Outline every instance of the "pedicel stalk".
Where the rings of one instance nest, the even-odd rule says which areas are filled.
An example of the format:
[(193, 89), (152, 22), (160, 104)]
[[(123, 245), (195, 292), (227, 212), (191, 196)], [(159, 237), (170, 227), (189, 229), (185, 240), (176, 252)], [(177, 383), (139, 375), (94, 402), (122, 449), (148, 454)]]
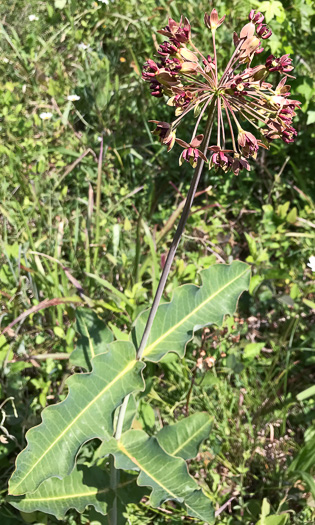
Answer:
[[(298, 132), (292, 127), (292, 120), (301, 102), (290, 99), (290, 86), (286, 83), (293, 66), (288, 54), (278, 58), (270, 54), (264, 64), (252, 65), (252, 61), (263, 52), (262, 42), (269, 38), (273, 32), (264, 24), (264, 15), (252, 9), (249, 14), (249, 22), (241, 29), (240, 34), (233, 33), (234, 52), (220, 77), (221, 66), (217, 63), (216, 40), (216, 30), (224, 23), (225, 16), (219, 19), (217, 11), (213, 9), (210, 15), (205, 12), (204, 19), (205, 27), (212, 32), (213, 54), (202, 53), (193, 42), (190, 23), (186, 17), (178, 23), (170, 18), (166, 27), (157, 32), (168, 38), (158, 48), (158, 57), (154, 60), (150, 59), (144, 64), (142, 78), (149, 83), (152, 96), (165, 100), (168, 105), (175, 108), (175, 119), (172, 123), (154, 120), (156, 127), (153, 133), (169, 152), (176, 143), (183, 148), (179, 158), (180, 165), (186, 160), (195, 170), (181, 217), (171, 244), (136, 357), (141, 359), (166, 283), (171, 266), (187, 220), (204, 166), (225, 172), (232, 171), (236, 176), (244, 169), (250, 171), (250, 158), (256, 159), (259, 147), (268, 148), (273, 139), (281, 139), (287, 143), (293, 142)], [(177, 130), (191, 111), (197, 119), (189, 143), (177, 137)], [(128, 400), (128, 396), (121, 407), (117, 422), (115, 437), (120, 440)], [(283, 77), (275, 88), (266, 80), (271, 72), (279, 72)], [(252, 126), (256, 135), (242, 127), (241, 120), (246, 126)], [(215, 138), (210, 144), (215, 124)], [(112, 486), (116, 485), (115, 474)]]

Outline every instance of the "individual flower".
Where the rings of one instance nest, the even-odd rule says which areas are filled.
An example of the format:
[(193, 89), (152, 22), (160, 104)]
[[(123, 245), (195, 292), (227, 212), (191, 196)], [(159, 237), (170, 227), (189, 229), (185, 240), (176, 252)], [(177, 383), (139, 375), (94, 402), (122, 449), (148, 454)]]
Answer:
[(80, 100), (80, 96), (79, 96), (75, 94), (67, 96), (67, 100), (73, 102)]
[(162, 122), (154, 120), (149, 122), (155, 122), (157, 125), (156, 129), (152, 132), (152, 134), (158, 136), (161, 143), (167, 145), (167, 151), (169, 151), (173, 148), (175, 141), (176, 136), (176, 132), (172, 130), (172, 129), (171, 125), (166, 122)]
[[(260, 148), (268, 148), (273, 140), (280, 139), (287, 143), (294, 142), (297, 132), (293, 125), (293, 120), (300, 105), (300, 101), (290, 100), (290, 87), (286, 82), (292, 69), (292, 59), (287, 55), (277, 58), (271, 54), (264, 64), (253, 64), (254, 59), (259, 56), (264, 49), (261, 42), (266, 42), (273, 32), (264, 23), (263, 14), (252, 9), (249, 14), (249, 20), (243, 27), (240, 32), (233, 35), (234, 51), (224, 68), (218, 67), (216, 45), (216, 31), (223, 23), (226, 16), (220, 17), (215, 9), (210, 14), (206, 13), (204, 19), (206, 27), (212, 32), (212, 49), (202, 53), (193, 42), (190, 23), (187, 18), (181, 18), (179, 22), (169, 18), (167, 26), (158, 32), (167, 39), (158, 46), (158, 53), (154, 60), (148, 58), (143, 68), (142, 77), (150, 86), (151, 94), (160, 99), (165, 98), (166, 103), (175, 108), (175, 117), (172, 123), (153, 121), (158, 125), (153, 133), (170, 150), (176, 142), (184, 148), (180, 156), (180, 163), (187, 161), (194, 167), (200, 162), (209, 160), (209, 167), (218, 170), (231, 171), (238, 175), (242, 169), (250, 170), (249, 159), (256, 159)], [(190, 140), (186, 142), (178, 137), (178, 129), (186, 116), (193, 113), (196, 121)], [(276, 87), (266, 80), (273, 71), (283, 75)], [(208, 123), (206, 136), (204, 125), (206, 119)], [(223, 68), (222, 77), (217, 74)]]
[(43, 112), (39, 114), (39, 117), (43, 120), (48, 120), (52, 118), (53, 114), (50, 112)]
[(199, 156), (207, 163), (207, 158), (199, 148), (198, 148), (202, 143), (204, 137), (202, 134), (197, 136), (192, 140), (190, 144), (180, 139), (175, 139), (178, 144), (184, 148), (184, 150), (180, 156), (179, 161), (180, 166), (184, 160), (190, 163), (192, 167), (196, 167)]
[(267, 39), (272, 35), (272, 31), (265, 25), (263, 24), (258, 24), (256, 28), (256, 32), (258, 36), (259, 36), (263, 39)]
[(169, 18), (168, 25), (163, 29), (157, 32), (169, 38), (173, 41), (177, 43), (185, 43), (190, 41), (191, 33), (191, 27), (187, 18), (184, 19), (184, 23), (182, 18), (179, 23), (175, 22), (173, 19)]
[(266, 68), (271, 72), (278, 71), (282, 73), (287, 73), (293, 70), (295, 68), (290, 64), (292, 63), (292, 59), (290, 59), (288, 54), (286, 54), (279, 58), (277, 58), (272, 55), (269, 56), (266, 61)]
[(225, 14), (220, 20), (219, 18), (216, 9), (213, 9), (210, 15), (206, 14), (205, 12), (204, 18), (204, 22), (207, 28), (212, 29), (210, 30), (215, 30), (222, 25), (223, 22), (226, 16)]
[(28, 16), (29, 21), (31, 21), (31, 22), (39, 20), (39, 19), (36, 15), (32, 14)]
[(249, 16), (249, 20), (256, 24), (260, 24), (262, 23), (264, 19), (264, 15), (262, 13), (258, 12), (256, 14), (256, 9), (255, 11), (254, 9), (250, 11)]
[(314, 273), (315, 271), (315, 256), (311, 256), (309, 259), (309, 262), (307, 264), (308, 268), (309, 266)]

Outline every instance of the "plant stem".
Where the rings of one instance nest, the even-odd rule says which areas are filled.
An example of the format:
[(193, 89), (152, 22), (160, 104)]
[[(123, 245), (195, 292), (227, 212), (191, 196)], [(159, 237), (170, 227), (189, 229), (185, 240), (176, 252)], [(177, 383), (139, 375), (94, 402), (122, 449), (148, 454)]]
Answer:
[[(205, 161), (199, 156), (199, 161), (195, 170), (194, 174), (187, 196), (184, 208), (167, 257), (149, 315), (140, 344), (137, 353), (137, 359), (141, 359), (143, 352), (145, 348), (158, 307), (161, 299), (175, 254), (183, 232), (187, 221), (198, 185)], [(211, 131), (214, 118), (214, 110), (216, 102), (216, 97), (214, 97), (209, 108), (209, 114), (204, 135), (203, 143), (201, 149), (205, 156), (206, 155), (210, 140)]]
[(102, 172), (103, 150), (103, 135), (100, 146), (100, 152), (98, 162), (98, 175), (97, 179), (96, 200), (96, 219), (95, 238), (94, 243), (97, 245), (94, 254), (94, 269), (98, 259), (99, 244), (100, 234), (100, 230), (99, 226), (100, 220), (100, 210), (101, 194)]
[[(148, 339), (159, 304), (162, 296), (176, 251), (186, 224), (203, 169), (205, 161), (200, 156), (199, 158), (187, 196), (184, 208), (178, 225), (163, 269), (159, 283), (152, 305), (139, 347), (137, 353), (137, 359), (141, 359)], [(210, 106), (202, 145), (200, 149), (206, 155), (209, 144), (215, 113), (216, 97), (212, 98)], [(115, 437), (118, 441), (122, 433), (123, 424), (128, 402), (130, 396), (128, 394), (125, 398), (120, 408), (116, 426)], [(117, 484), (117, 472), (114, 467), (114, 463), (111, 459), (111, 488), (115, 491)], [(109, 515), (111, 525), (117, 525), (117, 510), (116, 506), (117, 502), (114, 501), (113, 507)]]

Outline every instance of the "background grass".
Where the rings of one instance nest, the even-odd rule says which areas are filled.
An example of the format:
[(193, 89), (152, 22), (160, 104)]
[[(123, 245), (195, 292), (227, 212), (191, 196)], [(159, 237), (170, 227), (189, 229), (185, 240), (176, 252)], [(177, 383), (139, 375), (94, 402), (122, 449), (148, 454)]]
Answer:
[[(17, 454), (25, 446), (24, 431), (39, 422), (42, 408), (65, 398), (65, 380), (72, 371), (66, 359), (76, 345), (75, 312), (77, 304), (87, 304), (118, 334), (127, 333), (139, 312), (150, 302), (191, 175), (190, 166), (178, 167), (178, 150), (167, 153), (150, 133), (149, 119), (169, 120), (172, 109), (151, 97), (141, 78), (142, 64), (155, 53), (156, 30), (165, 25), (168, 15), (178, 20), (181, 13), (189, 17), (199, 47), (208, 52), (210, 39), (201, 22), (210, 2), (194, 0), (189, 2), (140, 0), (98, 2), (66, 0), (48, 2), (13, 0), (0, 7), (1, 57), (0, 61), (1, 269), (1, 330), (33, 307), (37, 307), (0, 337), (1, 388), (0, 467), (2, 504), (0, 514), (3, 523), (56, 523), (56, 519), (40, 514), (24, 516), (5, 503), (6, 487)], [(264, 497), (270, 501), (272, 514), (286, 512), (291, 524), (314, 524), (315, 488), (313, 479), (315, 454), (314, 367), (314, 274), (307, 266), (308, 257), (315, 255), (314, 170), (315, 107), (314, 6), (312, 0), (247, 2), (228, 0), (214, 3), (220, 15), (227, 14), (226, 23), (220, 29), (219, 61), (225, 63), (230, 53), (232, 30), (242, 28), (250, 8), (260, 6), (272, 28), (271, 52), (278, 56), (291, 52), (297, 78), (291, 82), (293, 97), (303, 102), (296, 126), (299, 133), (295, 144), (276, 143), (269, 152), (260, 155), (252, 171), (238, 176), (206, 171), (164, 297), (169, 300), (175, 287), (186, 282), (199, 282), (198, 271), (216, 262), (230, 262), (237, 257), (252, 264), (253, 278), (250, 292), (241, 298), (238, 317), (226, 319), (223, 329), (210, 328), (195, 337), (183, 361), (172, 355), (164, 363), (147, 367), (152, 377), (140, 402), (136, 424), (152, 434), (162, 425), (201, 409), (213, 414), (213, 431), (191, 468), (205, 490), (209, 492), (217, 509), (232, 498), (217, 520), (223, 524), (257, 523)], [(162, 509), (150, 509), (145, 501), (129, 508), (129, 524), (190, 523), (180, 508), (165, 504)], [(102, 518), (89, 510), (81, 517), (72, 511), (64, 523), (103, 523)], [(196, 371), (196, 363), (201, 351), (216, 359), (215, 366)], [(93, 462), (96, 443), (84, 447), (78, 461)], [(54, 115), (45, 122), (38, 115), (45, 110)], [(68, 95), (79, 94), (80, 100), (73, 103), (66, 101)], [(41, 309), (41, 301), (56, 300), (53, 306)], [(28, 20), (33, 13), (39, 20)]]

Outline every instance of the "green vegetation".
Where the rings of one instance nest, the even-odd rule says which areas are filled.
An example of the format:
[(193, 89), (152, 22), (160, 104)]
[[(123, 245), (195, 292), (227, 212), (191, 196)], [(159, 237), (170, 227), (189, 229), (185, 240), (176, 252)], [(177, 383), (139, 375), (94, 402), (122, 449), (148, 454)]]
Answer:
[[(0, 7), (1, 56), (0, 61), (1, 265), (0, 274), (1, 320), (0, 351), (0, 432), (1, 524), (107, 524), (108, 495), (102, 488), (108, 484), (109, 460), (104, 458), (106, 445), (95, 439), (84, 444), (77, 457), (78, 469), (62, 481), (52, 477), (35, 492), (44, 500), (48, 492), (74, 490), (83, 480), (87, 487), (92, 483), (101, 492), (90, 496), (91, 505), (81, 515), (75, 510), (53, 517), (45, 505), (35, 512), (29, 500), (21, 511), (11, 506), (6, 490), (17, 456), (26, 445), (25, 432), (41, 422), (42, 409), (66, 399), (69, 375), (91, 369), (90, 339), (96, 355), (102, 352), (103, 344), (122, 349), (125, 360), (132, 345), (128, 336), (136, 320), (134, 345), (143, 327), (143, 317), (137, 317), (151, 302), (192, 175), (190, 165), (178, 166), (177, 151), (168, 153), (152, 136), (149, 120), (168, 120), (171, 109), (154, 99), (141, 79), (141, 67), (157, 44), (156, 31), (165, 24), (169, 15), (178, 21), (181, 14), (188, 16), (201, 49), (207, 49), (209, 37), (202, 24), (203, 11), (210, 9), (207, 1), (128, 0), (101, 2), (58, 0), (47, 3), (16, 0)], [(169, 352), (160, 362), (145, 362), (145, 390), (130, 398), (124, 430), (135, 429), (143, 449), (134, 444), (139, 462), (147, 444), (160, 444), (173, 459), (176, 471), (183, 464), (170, 445), (175, 426), (178, 439), (185, 440), (184, 418), (205, 417), (206, 433), (179, 456), (189, 461), (189, 471), (217, 512), (217, 524), (306, 525), (315, 521), (315, 412), (314, 408), (315, 346), (315, 273), (306, 265), (315, 252), (315, 190), (314, 167), (315, 112), (314, 7), (312, 0), (252, 1), (219, 0), (214, 4), (220, 15), (227, 14), (226, 24), (221, 27), (220, 61), (226, 62), (230, 54), (231, 30), (242, 27), (250, 7), (259, 8), (272, 23), (273, 35), (266, 45), (274, 55), (292, 54), (295, 79), (291, 81), (293, 97), (303, 102), (295, 124), (299, 134), (294, 144), (274, 143), (269, 152), (260, 154), (252, 170), (238, 176), (205, 170), (163, 299), (168, 302), (179, 285), (190, 283), (201, 285), (204, 273), (215, 271), (214, 263), (230, 263), (237, 258), (253, 268), (249, 291), (242, 294), (236, 315), (227, 315), (222, 326), (207, 326), (200, 312), (200, 330), (176, 341), (181, 356)], [(155, 494), (137, 486), (131, 473), (120, 480), (129, 487), (126, 512), (124, 491), (119, 498), (118, 511), (125, 513), (123, 520), (131, 525), (205, 523), (186, 508), (169, 501), (153, 509)], [(132, 467), (119, 449), (115, 456), (127, 469)], [(104, 354), (95, 358), (101, 371), (108, 360)], [(48, 429), (37, 445), (41, 446), (55, 429)], [(82, 512), (87, 503), (83, 497), (75, 507)], [(129, 391), (140, 389), (138, 375)], [(165, 461), (156, 449), (156, 463)], [(113, 408), (120, 404), (112, 396)], [(78, 379), (69, 380), (72, 389)], [(234, 311), (233, 305), (222, 313)], [(79, 100), (67, 100), (74, 94)]]

